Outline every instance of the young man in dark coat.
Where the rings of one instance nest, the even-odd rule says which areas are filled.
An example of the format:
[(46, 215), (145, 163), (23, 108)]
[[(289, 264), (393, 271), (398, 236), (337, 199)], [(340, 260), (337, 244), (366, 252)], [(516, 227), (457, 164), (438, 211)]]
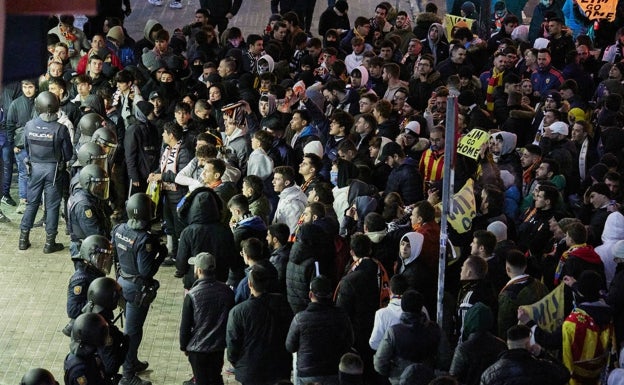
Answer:
[(333, 292), (331, 282), (327, 277), (321, 275), (316, 277), (311, 281), (309, 295), (311, 302), (304, 311), (299, 312), (294, 318), (291, 324), (286, 341), (286, 349), (292, 353), (297, 353), (297, 373), (300, 383), (325, 382), (338, 383), (338, 368), (341, 356), (349, 350), (353, 343), (353, 333), (350, 320), (344, 310), (334, 305), (332, 299)]

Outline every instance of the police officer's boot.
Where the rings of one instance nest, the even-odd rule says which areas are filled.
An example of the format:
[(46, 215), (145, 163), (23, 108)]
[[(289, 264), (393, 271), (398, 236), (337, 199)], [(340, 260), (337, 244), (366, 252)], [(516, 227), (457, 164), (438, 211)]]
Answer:
[(63, 244), (59, 243), (56, 243), (56, 234), (47, 234), (46, 237), (46, 241), (43, 249), (43, 253), (46, 254), (52, 253), (63, 250), (64, 248)]
[(31, 245), (29, 238), (30, 231), (25, 230), (21, 230), (20, 233), (19, 241), (19, 245), (18, 246), (19, 250), (24, 250), (28, 249)]

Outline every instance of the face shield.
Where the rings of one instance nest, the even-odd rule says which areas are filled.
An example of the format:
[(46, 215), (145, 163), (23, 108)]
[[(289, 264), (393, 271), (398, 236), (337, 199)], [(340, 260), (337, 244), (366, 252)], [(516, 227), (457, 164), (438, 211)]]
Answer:
[(95, 247), (90, 256), (91, 262), (97, 269), (101, 271), (107, 275), (110, 273), (113, 261), (113, 253), (112, 248), (103, 248)]
[(108, 164), (107, 159), (108, 159), (106, 154), (102, 154), (104, 155), (91, 155), (89, 164), (93, 164), (99, 166), (103, 169), (108, 173)]
[(93, 195), (102, 200), (105, 200), (109, 198), (109, 184), (110, 178), (107, 177), (103, 178), (98, 178), (92, 177), (90, 181), (89, 188), (89, 192)]

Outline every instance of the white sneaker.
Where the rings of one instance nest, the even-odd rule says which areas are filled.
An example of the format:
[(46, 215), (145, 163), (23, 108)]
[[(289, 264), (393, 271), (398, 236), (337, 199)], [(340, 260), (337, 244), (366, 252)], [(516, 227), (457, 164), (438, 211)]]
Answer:
[(172, 1), (169, 5), (170, 8), (175, 9), (181, 9), (182, 7), (182, 3), (179, 1)]
[(155, 6), (162, 6), (163, 2), (162, 0), (148, 0), (149, 4), (151, 4)]

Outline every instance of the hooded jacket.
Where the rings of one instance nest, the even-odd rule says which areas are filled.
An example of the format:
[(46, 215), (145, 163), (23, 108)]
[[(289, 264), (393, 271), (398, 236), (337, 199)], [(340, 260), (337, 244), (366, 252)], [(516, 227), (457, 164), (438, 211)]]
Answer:
[(154, 48), (154, 42), (151, 36), (153, 31), (163, 29), (163, 26), (157, 20), (153, 19), (148, 19), (143, 30), (143, 37), (141, 40), (137, 41), (134, 50), (134, 57), (139, 58), (142, 56), (144, 48), (150, 50)]
[(425, 238), (421, 233), (415, 232), (408, 232), (401, 238), (400, 242), (409, 241), (410, 245), (410, 256), (406, 259), (399, 258), (399, 262), (396, 273), (405, 276), (408, 282), (410, 288), (418, 291), (423, 295), (425, 302), (425, 306), (430, 314), (435, 314), (436, 306), (437, 274), (427, 266), (421, 255)]
[(156, 128), (149, 122), (147, 118), (138, 107), (135, 112), (136, 121), (128, 127), (124, 136), (124, 141), (123, 145), (128, 175), (132, 182), (139, 182), (143, 185), (150, 173), (158, 167), (159, 158), (160, 152), (161, 140)]
[[(445, 30), (442, 24), (433, 22), (429, 27), (426, 38), (421, 40), (422, 46), (422, 53), (429, 53), (433, 55), (434, 59), (434, 66), (443, 61), (449, 57), (449, 47), (445, 40)], [(438, 39), (434, 41), (429, 36), (430, 31), (434, 27), (438, 29)]]
[(604, 265), (607, 284), (607, 288), (611, 283), (615, 275), (617, 265), (613, 258), (612, 246), (618, 241), (624, 239), (624, 215), (618, 211), (612, 213), (608, 216), (604, 225), (604, 229), (601, 238), (603, 243), (594, 250), (600, 257)]
[(517, 135), (512, 133), (502, 131), (493, 135), (502, 141), (500, 154), (494, 155), (494, 159), (499, 169), (509, 171), (514, 177), (516, 186), (521, 190), (522, 184), (522, 167), (520, 163), (520, 159), (516, 151), (515, 151), (517, 143)]
[(221, 201), (214, 191), (206, 186), (196, 189), (186, 197), (184, 204), (179, 208), (178, 213), (183, 221), (188, 224), (181, 233), (176, 258), (176, 271), (184, 275), (183, 284), (186, 289), (190, 289), (195, 280), (193, 267), (188, 264), (188, 259), (202, 252), (209, 252), (215, 256), (217, 268), (215, 275), (219, 281), (226, 281), (229, 266), (238, 256), (232, 233), (228, 227), (220, 222), (222, 207)]
[(411, 158), (407, 157), (400, 165), (394, 167), (388, 177), (388, 179), (384, 193), (386, 195), (391, 192), (396, 192), (402, 195), (405, 204), (407, 205), (418, 202), (423, 199), (423, 191), (422, 178), (419, 171), (418, 162)]

